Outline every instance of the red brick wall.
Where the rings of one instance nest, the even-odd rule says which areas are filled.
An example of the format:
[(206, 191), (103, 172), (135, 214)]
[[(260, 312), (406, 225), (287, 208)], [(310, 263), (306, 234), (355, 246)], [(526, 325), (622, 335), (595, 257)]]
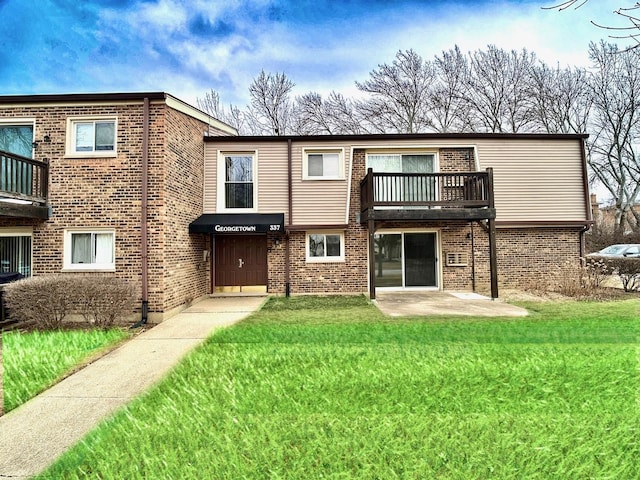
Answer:
[[(351, 208), (349, 214), (349, 227), (345, 233), (346, 259), (345, 263), (305, 263), (305, 232), (291, 232), (291, 293), (351, 293), (368, 291), (367, 230), (357, 222), (360, 206), (359, 180), (365, 175), (365, 151), (356, 149), (353, 153), (353, 180), (351, 188)], [(566, 261), (579, 262), (579, 228), (513, 228), (497, 230), (498, 277), (500, 288), (528, 288), (555, 273)], [(441, 245), (440, 267), (442, 272), (442, 289), (471, 291), (475, 282), (476, 291), (490, 293), (490, 275), (488, 235), (485, 229), (477, 223), (453, 222), (395, 223), (386, 223), (383, 228), (394, 229), (425, 228), (438, 231)], [(440, 150), (440, 170), (444, 172), (475, 171), (472, 149), (451, 149)], [(284, 257), (284, 244), (273, 248), (269, 256), (269, 292), (283, 293), (285, 288)], [(447, 253), (466, 253), (467, 266), (447, 266), (446, 261)], [(473, 229), (473, 250), (471, 235)]]
[[(35, 138), (39, 143), (34, 155), (37, 160), (47, 160), (49, 164), (49, 203), (52, 214), (46, 222), (35, 222), (31, 220), (3, 220), (3, 225), (34, 225), (33, 240), (33, 260), (32, 271), (34, 275), (60, 273), (63, 267), (64, 230), (68, 228), (114, 228), (116, 236), (116, 276), (132, 280), (140, 289), (140, 214), (141, 180), (140, 165), (142, 138), (142, 105), (98, 105), (94, 106), (27, 106), (19, 108), (0, 108), (0, 118), (14, 117), (35, 118)], [(93, 115), (112, 115), (118, 118), (117, 139), (117, 157), (93, 158), (65, 158), (67, 131), (67, 118)], [(152, 117), (157, 119), (159, 107), (152, 106)], [(151, 149), (151, 156), (161, 154), (161, 149)], [(45, 134), (51, 138), (50, 143), (41, 142)], [(153, 306), (160, 305), (160, 299), (153, 298)]]
[(203, 262), (203, 251), (209, 249), (208, 237), (204, 235), (189, 235), (188, 225), (202, 214), (203, 208), (204, 143), (203, 136), (207, 126), (201, 122), (170, 108), (166, 108), (166, 156), (164, 174), (164, 206), (165, 220), (163, 236), (164, 240), (163, 278), (164, 292), (164, 309), (169, 310), (193, 299), (208, 293), (208, 262)]
[[(497, 229), (496, 240), (498, 271), (498, 281), (500, 288), (507, 288), (528, 289), (544, 285), (547, 279), (553, 277), (567, 263), (578, 265), (580, 261), (580, 229), (567, 227), (538, 228), (521, 228)], [(476, 279), (478, 290), (486, 293), (490, 291), (490, 280), (488, 238), (487, 233), (478, 226), (474, 224), (474, 233), (476, 272)]]
[[(60, 273), (63, 267), (63, 231), (68, 228), (114, 228), (116, 236), (116, 276), (129, 279), (141, 289), (141, 171), (143, 120), (143, 104), (127, 105), (67, 106), (28, 106), (17, 108), (0, 108), (0, 118), (35, 118), (35, 137), (38, 142), (47, 134), (52, 140), (48, 143), (40, 142), (34, 155), (37, 160), (48, 160), (50, 165), (49, 198), (52, 214), (48, 220), (43, 222), (26, 219), (0, 219), (0, 226), (33, 226), (33, 261), (32, 270), (34, 275)], [(202, 251), (208, 248), (206, 237), (188, 235), (188, 224), (202, 213), (203, 135), (207, 125), (164, 105), (151, 103), (150, 108), (148, 202), (148, 253), (149, 313), (167, 311), (207, 292), (207, 271), (202, 260)], [(65, 158), (67, 118), (93, 115), (117, 115), (117, 158)]]
[(465, 172), (475, 171), (476, 169), (474, 159), (474, 153), (472, 148), (442, 148), (439, 152), (439, 162), (440, 172), (448, 173)]

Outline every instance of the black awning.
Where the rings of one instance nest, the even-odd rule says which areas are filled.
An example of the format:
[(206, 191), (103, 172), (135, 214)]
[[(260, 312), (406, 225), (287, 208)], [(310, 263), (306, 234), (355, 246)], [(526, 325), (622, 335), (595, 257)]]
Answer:
[(247, 234), (256, 233), (284, 233), (284, 213), (268, 214), (248, 213), (246, 214), (203, 214), (189, 225), (189, 233)]

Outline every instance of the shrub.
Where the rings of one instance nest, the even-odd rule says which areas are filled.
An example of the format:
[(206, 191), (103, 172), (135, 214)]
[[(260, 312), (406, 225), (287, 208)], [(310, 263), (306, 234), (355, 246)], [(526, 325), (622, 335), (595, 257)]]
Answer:
[(546, 293), (551, 292), (558, 293), (564, 296), (580, 300), (604, 300), (619, 297), (614, 288), (604, 288), (604, 281), (617, 272), (616, 267), (610, 262), (611, 258), (603, 257), (587, 257), (581, 265), (575, 262), (567, 262), (557, 267), (553, 274), (535, 284), (533, 290)]
[(585, 260), (585, 265), (584, 269), (585, 281), (588, 286), (595, 288), (601, 287), (603, 282), (613, 273), (613, 267), (602, 257), (587, 257)]
[(640, 290), (640, 258), (634, 258), (618, 257), (607, 259), (607, 262), (620, 279), (622, 283), (625, 292), (637, 291)]
[(59, 328), (66, 315), (70, 312), (75, 293), (74, 286), (74, 277), (59, 275), (46, 275), (48, 276), (33, 277), (25, 279), (4, 286), (4, 300), (10, 312), (11, 316), (25, 322), (34, 323), (38, 328), (47, 329)]
[(102, 328), (107, 328), (112, 326), (118, 318), (122, 317), (133, 310), (136, 299), (135, 290), (129, 283), (121, 279), (113, 277), (86, 277), (80, 277), (78, 288), (78, 310), (86, 321)]
[(47, 275), (20, 280), (5, 287), (4, 299), (12, 317), (22, 321), (33, 323), (35, 327), (46, 330), (59, 328), (67, 315), (73, 313), (81, 314), (87, 322), (103, 328), (111, 327), (119, 318), (133, 311), (136, 299), (135, 290), (127, 281), (113, 277), (101, 275)]

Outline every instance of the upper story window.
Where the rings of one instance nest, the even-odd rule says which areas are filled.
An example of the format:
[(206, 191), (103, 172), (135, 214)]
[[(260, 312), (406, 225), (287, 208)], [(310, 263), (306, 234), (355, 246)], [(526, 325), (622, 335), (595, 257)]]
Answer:
[[(35, 120), (31, 119), (9, 119), (7, 120), (0, 120), (0, 150), (6, 152), (28, 158), (33, 158), (33, 149)], [(21, 161), (3, 156), (0, 160), (0, 189), (4, 192), (10, 192), (27, 195), (33, 194), (33, 180), (32, 167), (28, 164)]]
[(95, 157), (102, 156), (115, 156), (117, 144), (116, 139), (117, 120), (113, 117), (97, 118), (72, 118), (68, 120), (67, 139), (67, 156), (80, 156), (84, 157), (89, 156)]
[(367, 166), (376, 172), (399, 173), (434, 173), (436, 170), (436, 159), (434, 153), (369, 153), (367, 156)]
[(232, 210), (237, 211), (246, 210), (255, 210), (257, 201), (255, 153), (242, 153), (221, 153), (219, 161), (218, 171), (219, 185), (219, 189), (218, 204), (221, 210)]
[(16, 121), (15, 119), (4, 121), (0, 119), (0, 150), (30, 158), (33, 156), (34, 124), (33, 120)]
[[(389, 174), (380, 179), (377, 184), (375, 200), (379, 202), (415, 202), (438, 201), (439, 191), (436, 178), (428, 175), (437, 171), (436, 153), (418, 152), (382, 152), (378, 151), (367, 153), (367, 167), (372, 168), (374, 172)], [(412, 208), (410, 205), (400, 208)]]
[(307, 180), (329, 180), (344, 179), (344, 151), (341, 149), (321, 150), (313, 149), (305, 149), (303, 153), (303, 178)]
[(81, 231), (65, 231), (64, 254), (64, 270), (72, 270), (115, 271), (115, 232), (112, 230), (83, 230)]

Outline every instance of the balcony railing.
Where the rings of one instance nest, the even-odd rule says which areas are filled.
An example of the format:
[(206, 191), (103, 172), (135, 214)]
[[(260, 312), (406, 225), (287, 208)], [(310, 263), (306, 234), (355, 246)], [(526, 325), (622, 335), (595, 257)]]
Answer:
[(485, 172), (431, 173), (420, 174), (408, 173), (388, 173), (374, 172), (370, 168), (360, 184), (361, 198), (361, 208), (363, 212), (369, 209), (384, 208), (394, 208), (401, 209), (409, 207), (414, 208), (422, 207), (426, 209), (435, 207), (464, 209), (471, 208), (493, 208), (492, 172), (489, 170)]
[(0, 197), (25, 201), (44, 206), (47, 202), (48, 176), (48, 164), (40, 161), (3, 151), (0, 151)]

